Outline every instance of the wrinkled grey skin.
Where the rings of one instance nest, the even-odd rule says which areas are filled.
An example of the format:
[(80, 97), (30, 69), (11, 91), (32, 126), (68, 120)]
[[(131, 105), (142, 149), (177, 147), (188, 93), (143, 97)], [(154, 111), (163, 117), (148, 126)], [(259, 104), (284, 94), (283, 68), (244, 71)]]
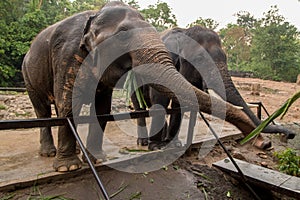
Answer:
[[(160, 83), (158, 84), (149, 84), (159, 92), (175, 100), (182, 99), (181, 103), (210, 114), (213, 112), (212, 105), (219, 111), (226, 107), (226, 115), (222, 112), (214, 112), (215, 117), (222, 117), (239, 128), (243, 132), (248, 133), (256, 127), (244, 113), (227, 103), (210, 96), (194, 87), (179, 74), (173, 64), (168, 52), (155, 29), (148, 24), (136, 10), (120, 2), (109, 2), (99, 12), (89, 11), (77, 14), (53, 25), (44, 30), (36, 37), (23, 61), (22, 70), (27, 90), (38, 118), (52, 117), (50, 104), (54, 103), (59, 117), (66, 117), (77, 116), (83, 103), (88, 103), (86, 99), (80, 102), (81, 92), (90, 91), (96, 101), (92, 102), (96, 114), (110, 113), (112, 90), (118, 80), (132, 68), (136, 70), (137, 75), (146, 83)], [(76, 154), (76, 141), (68, 126), (60, 126), (58, 132), (58, 149), (54, 145), (50, 127), (41, 129), (40, 139), (41, 147), (40, 151), (42, 156), (56, 156), (53, 166), (55, 170), (63, 172), (75, 170), (81, 167), (81, 162)], [(78, 74), (84, 59), (98, 60), (97, 56), (110, 55), (114, 53), (111, 49), (129, 48), (135, 44), (140, 44), (140, 50), (134, 50), (127, 52), (110, 63), (108, 68), (99, 80), (99, 71), (105, 71), (102, 67), (107, 65), (106, 56), (100, 58), (100, 62), (95, 65), (86, 63), (84, 68), (87, 73)], [(148, 31), (142, 34), (129, 34), (120, 41), (111, 41), (107, 48), (98, 49), (92, 55), (88, 54), (116, 34), (126, 33), (135, 28), (142, 28)], [(102, 134), (100, 129), (97, 134), (93, 128), (89, 133), (87, 145), (88, 150), (90, 143), (97, 143), (92, 145), (97, 150), (102, 151)], [(98, 87), (92, 92), (88, 82), (92, 80), (97, 80)], [(82, 89), (74, 95), (73, 90), (75, 86)], [(198, 104), (191, 100), (194, 94), (197, 99)], [(104, 131), (106, 123), (101, 122), (100, 126)], [(166, 86), (160, 85), (167, 85), (174, 86), (172, 91)], [(76, 106), (72, 102), (75, 95), (76, 99)]]
[[(214, 61), (220, 72), (225, 86), (226, 93), (226, 97), (222, 99), (237, 106), (243, 107), (243, 111), (247, 114), (256, 125), (259, 125), (261, 122), (249, 108), (235, 87), (228, 71), (226, 55), (222, 49), (220, 40), (218, 35), (213, 31), (200, 26), (195, 26), (187, 29), (176, 28), (162, 33), (162, 39), (168, 49), (179, 49), (178, 52), (183, 55), (185, 50), (180, 45), (183, 40), (182, 34), (183, 34), (196, 41), (205, 49)], [(149, 149), (161, 148), (172, 141), (176, 145), (178, 142), (177, 134), (180, 127), (182, 117), (180, 113), (171, 115), (169, 124), (168, 126), (164, 115), (153, 116), (150, 129), (149, 140), (150, 140)], [(213, 87), (207, 88), (201, 75), (191, 64), (177, 54), (173, 53), (170, 53), (174, 64), (177, 70), (193, 85), (199, 89), (203, 90), (207, 89), (211, 89), (218, 92), (218, 88)], [(145, 92), (146, 96), (150, 94), (150, 105), (159, 104), (165, 108), (170, 104), (170, 99), (161, 94), (151, 87)], [(148, 134), (146, 128), (140, 128), (145, 124), (144, 119), (138, 119), (138, 138), (137, 143), (141, 145), (148, 145)], [(287, 129), (279, 125), (270, 125), (264, 129), (264, 133), (284, 133), (287, 138), (293, 138), (295, 134)], [(271, 146), (271, 142), (269, 141), (260, 142), (256, 146), (263, 149)], [(208, 72), (205, 76), (206, 81), (210, 81), (214, 78)], [(175, 108), (180, 106), (176, 102), (172, 102), (171, 107)], [(133, 99), (134, 108), (138, 110), (139, 106)], [(206, 65), (200, 65), (205, 69)]]

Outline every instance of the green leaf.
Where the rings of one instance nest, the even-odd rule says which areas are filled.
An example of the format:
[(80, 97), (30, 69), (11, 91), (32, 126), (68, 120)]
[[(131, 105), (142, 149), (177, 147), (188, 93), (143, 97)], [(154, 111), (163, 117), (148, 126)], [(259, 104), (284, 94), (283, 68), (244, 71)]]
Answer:
[(129, 105), (132, 92), (132, 88), (134, 92), (135, 91), (136, 96), (139, 104), (140, 108), (146, 108), (148, 107), (143, 95), (142, 90), (138, 87), (135, 75), (133, 71), (129, 71), (126, 78), (123, 88), (126, 92), (126, 103)]
[(288, 98), (287, 105), (285, 108), (281, 117), (281, 119), (284, 117), (290, 107), (296, 100), (300, 98), (300, 91), (298, 92), (289, 99)]
[(270, 116), (258, 126), (247, 136), (239, 143), (242, 145), (244, 144), (250, 140), (254, 137), (256, 136), (271, 122), (281, 115), (284, 116), (290, 107), (296, 100), (300, 98), (300, 91), (299, 91), (290, 98), (277, 110)]
[(226, 196), (229, 198), (231, 198), (231, 192), (229, 191), (228, 190)]

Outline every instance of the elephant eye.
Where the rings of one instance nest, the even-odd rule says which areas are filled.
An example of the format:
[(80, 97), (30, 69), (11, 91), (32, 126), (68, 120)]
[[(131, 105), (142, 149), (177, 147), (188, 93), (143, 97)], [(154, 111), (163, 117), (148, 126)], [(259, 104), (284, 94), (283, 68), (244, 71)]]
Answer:
[(122, 26), (119, 28), (119, 32), (124, 31), (128, 31), (128, 27), (124, 26)]

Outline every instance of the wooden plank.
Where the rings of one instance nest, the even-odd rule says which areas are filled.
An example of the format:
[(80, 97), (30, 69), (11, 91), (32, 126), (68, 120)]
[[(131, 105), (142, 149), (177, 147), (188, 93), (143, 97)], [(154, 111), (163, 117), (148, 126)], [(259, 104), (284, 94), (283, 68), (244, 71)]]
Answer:
[[(293, 176), (281, 185), (282, 188), (286, 188), (286, 189), (294, 191), (294, 192), (298, 192), (299, 195), (300, 187), (300, 182), (298, 177), (295, 177)], [(299, 199), (299, 196), (298, 197)]]
[[(250, 183), (266, 189), (270, 189), (275, 191), (292, 197), (299, 198), (300, 194), (300, 178), (291, 176), (286, 174), (256, 165), (248, 163), (242, 160), (234, 159), (240, 168), (247, 179), (248, 182)], [(229, 159), (226, 158), (213, 164), (213, 166), (219, 168), (219, 169), (232, 175), (237, 178), (241, 178), (238, 173), (237, 170)]]

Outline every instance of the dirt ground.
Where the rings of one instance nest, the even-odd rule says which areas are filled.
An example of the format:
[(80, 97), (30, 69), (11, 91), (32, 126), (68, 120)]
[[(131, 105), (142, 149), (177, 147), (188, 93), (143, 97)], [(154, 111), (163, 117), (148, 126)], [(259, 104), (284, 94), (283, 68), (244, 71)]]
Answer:
[[(109, 168), (102, 169), (99, 173), (100, 177), (108, 192), (111, 195), (118, 191), (120, 192), (111, 199), (150, 199), (253, 199), (249, 191), (240, 183), (213, 167), (212, 163), (227, 157), (219, 145), (215, 145), (213, 149), (210, 149), (209, 153), (202, 156), (197, 148), (193, 149), (189, 154), (177, 159), (175, 162), (156, 171), (141, 173), (129, 173)], [(74, 177), (45, 184), (40, 184), (36, 183), (30, 187), (12, 191), (0, 192), (0, 199), (79, 199), (103, 199), (92, 175), (88, 172), (84, 172)], [(276, 123), (283, 124), (298, 133), (295, 139), (288, 141), (288, 143), (280, 142), (280, 135), (268, 135), (264, 134), (264, 136), (272, 141), (273, 147), (266, 151), (262, 151), (255, 148), (250, 143), (242, 146), (235, 140), (230, 138), (223, 141), (224, 144), (234, 157), (245, 161), (272, 169), (277, 170), (277, 163), (273, 152), (282, 150), (288, 147), (294, 148), (300, 154), (300, 101), (297, 101), (290, 109), (287, 115), (282, 119), (277, 119)], [(300, 86), (293, 83), (287, 83), (248, 78), (237, 78), (233, 77), (234, 83), (239, 90), (246, 102), (254, 102), (261, 101), (270, 113), (274, 112), (277, 108), (285, 102), (291, 95), (300, 90)], [(21, 156), (15, 159), (14, 162), (6, 162), (9, 156), (13, 157), (9, 152), (17, 152), (16, 147), (22, 146), (24, 140), (28, 141), (30, 145), (26, 145), (21, 151), (31, 152), (32, 157), (38, 162), (44, 162), (44, 158), (41, 159), (37, 154), (38, 148), (38, 136), (31, 140), (25, 133), (19, 130), (4, 131), (2, 135), (16, 135), (9, 141), (0, 136), (0, 144), (6, 144), (5, 148), (0, 146), (0, 166), (4, 171), (18, 166), (27, 161), (30, 167), (31, 160), (18, 152)], [(34, 117), (32, 109), (26, 95), (8, 95), (0, 95), (0, 104), (6, 107), (0, 110), (1, 119), (30, 118)], [(280, 194), (257, 190), (256, 191), (265, 199), (291, 199)], [(113, 112), (124, 111), (124, 105), (117, 100), (113, 104)], [(259, 85), (259, 95), (253, 95), (252, 85)], [(201, 149), (205, 148), (205, 143), (203, 143)], [(264, 112), (263, 118), (267, 117)], [(36, 166), (32, 166), (33, 171)], [(23, 173), (21, 169), (20, 175)]]

